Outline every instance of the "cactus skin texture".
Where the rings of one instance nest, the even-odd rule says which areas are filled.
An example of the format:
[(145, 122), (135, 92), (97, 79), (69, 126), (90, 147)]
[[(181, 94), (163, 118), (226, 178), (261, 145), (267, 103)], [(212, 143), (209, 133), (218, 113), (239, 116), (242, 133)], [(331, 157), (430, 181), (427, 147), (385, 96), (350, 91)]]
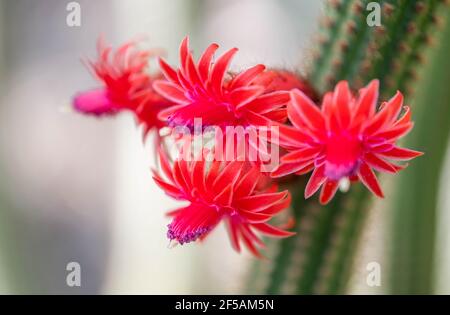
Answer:
[[(328, 1), (325, 14), (326, 18), (322, 20), (316, 47), (307, 77), (316, 90), (322, 93), (332, 88), (337, 81), (345, 79), (349, 81), (354, 89), (360, 88), (374, 78), (379, 78), (381, 85), (381, 99), (385, 100), (387, 95), (400, 88), (410, 88), (417, 76), (415, 70), (424, 59), (424, 53), (430, 46), (430, 29), (436, 33), (436, 12), (448, 9), (442, 0), (419, 1), (403, 0), (377, 1), (381, 8), (381, 26), (369, 26), (366, 19), (370, 11), (365, 10), (370, 1), (358, 0), (350, 0), (342, 1)], [(347, 193), (338, 192), (334, 199), (326, 206), (320, 206), (314, 197), (304, 201), (303, 194), (306, 180), (302, 177), (298, 177), (295, 181), (288, 184), (293, 195), (292, 214), (296, 221), (295, 226), (297, 236), (270, 243), (266, 252), (267, 260), (255, 261), (249, 274), (249, 279), (246, 291), (250, 293), (279, 294), (338, 294), (345, 293), (353, 265), (353, 258), (372, 197), (361, 184), (353, 185)], [(405, 93), (407, 104), (411, 101), (408, 93)], [(418, 143), (415, 147), (428, 151)], [(400, 215), (400, 211), (393, 210), (396, 215)], [(437, 178), (433, 177), (433, 184)]]
[(449, 87), (450, 77), (450, 8), (446, 8), (441, 17), (434, 16), (435, 20), (441, 21), (445, 24), (436, 28), (442, 30), (433, 37), (436, 48), (428, 52), (425, 57), (427, 61), (419, 72), (421, 80), (417, 86), (411, 101), (411, 105), (415, 110), (415, 129), (412, 136), (405, 139), (408, 145), (413, 145), (422, 149), (426, 152), (426, 158), (418, 159), (416, 166), (395, 180), (397, 189), (389, 211), (394, 215), (391, 234), (390, 262), (389, 269), (393, 271), (390, 276), (390, 292), (396, 294), (430, 294), (435, 293), (433, 280), (440, 276), (434, 270), (436, 253), (435, 248), (436, 230), (438, 207), (437, 201), (443, 164), (450, 133), (450, 91)]

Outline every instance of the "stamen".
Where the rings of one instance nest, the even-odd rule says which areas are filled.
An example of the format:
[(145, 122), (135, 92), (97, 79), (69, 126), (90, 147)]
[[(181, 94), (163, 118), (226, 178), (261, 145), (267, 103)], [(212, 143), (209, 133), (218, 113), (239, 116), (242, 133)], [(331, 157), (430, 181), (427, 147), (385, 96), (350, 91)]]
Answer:
[(181, 245), (192, 242), (196, 241), (198, 238), (207, 233), (211, 230), (211, 227), (207, 226), (208, 227), (201, 227), (194, 229), (196, 230), (188, 231), (179, 231), (175, 230), (172, 223), (168, 225), (167, 237), (171, 240), (175, 240)]

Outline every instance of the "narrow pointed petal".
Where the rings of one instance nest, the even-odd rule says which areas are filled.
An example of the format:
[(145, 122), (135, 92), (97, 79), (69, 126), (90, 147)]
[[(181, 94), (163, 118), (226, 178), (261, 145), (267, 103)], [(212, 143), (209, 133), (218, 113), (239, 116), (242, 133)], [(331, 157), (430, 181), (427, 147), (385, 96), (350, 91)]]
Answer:
[(182, 70), (178, 70), (177, 73), (177, 75), (179, 83), (183, 89), (187, 91), (191, 91), (194, 90), (194, 87), (191, 82), (187, 79), (185, 74), (184, 74)]
[(264, 89), (262, 87), (256, 86), (251, 86), (247, 87), (242, 87), (234, 90), (230, 94), (231, 101), (235, 104), (236, 111), (237, 110), (238, 110), (245, 106), (254, 100), (263, 93), (264, 93)]
[(152, 177), (157, 185), (162, 189), (164, 190), (164, 192), (174, 198), (180, 198), (184, 196), (182, 192), (176, 187), (166, 182), (153, 170), (153, 175)]
[(211, 88), (215, 91), (221, 95), (223, 86), (224, 76), (227, 69), (233, 57), (237, 53), (238, 49), (234, 48), (228, 51), (221, 56), (217, 61), (214, 66), (211, 72), (210, 80)]
[(262, 223), (260, 224), (254, 224), (254, 227), (258, 230), (267, 235), (279, 237), (286, 237), (291, 236), (296, 234), (293, 232), (285, 231), (276, 227), (273, 226), (266, 223)]
[(268, 112), (262, 115), (271, 121), (281, 123), (286, 123), (287, 119), (287, 114), (286, 109), (282, 108), (277, 108), (279, 109), (273, 109)]
[(179, 51), (180, 53), (180, 60), (181, 68), (183, 71), (184, 72), (186, 70), (187, 60), (189, 53), (189, 39), (187, 35), (182, 41), (180, 47)]
[(393, 147), (391, 150), (384, 152), (380, 152), (377, 154), (394, 160), (401, 160), (399, 161), (405, 160), (409, 160), (416, 157), (423, 155), (423, 153), (421, 152), (409, 149), (397, 147)]
[(194, 187), (202, 193), (206, 192), (204, 171), (205, 167), (205, 161), (203, 160), (198, 160), (193, 163), (191, 180)]
[(246, 172), (242, 178), (241, 179), (237, 184), (235, 190), (235, 197), (238, 199), (252, 194), (255, 188), (258, 183), (258, 181), (260, 174), (259, 170), (255, 167), (253, 167), (250, 171)]
[(288, 208), (291, 202), (291, 194), (288, 194), (288, 195), (284, 200), (269, 207), (261, 211), (262, 213), (267, 214), (272, 216)]
[(176, 106), (172, 106), (168, 108), (161, 110), (158, 114), (158, 119), (163, 121), (167, 121), (176, 111), (186, 107), (186, 105), (178, 105)]
[(220, 169), (222, 165), (223, 164), (219, 161), (214, 160), (210, 165), (209, 168), (205, 182), (207, 188), (208, 187), (213, 187), (213, 185), (216, 179), (219, 174)]
[(333, 92), (327, 92), (323, 97), (321, 108), (321, 111), (324, 116), (327, 117), (331, 116), (333, 112)]
[(180, 172), (183, 178), (184, 182), (186, 186), (186, 189), (191, 190), (192, 190), (192, 177), (190, 171), (190, 166), (188, 161), (184, 160), (180, 160), (178, 164), (179, 166)]
[(240, 243), (238, 235), (238, 233), (236, 225), (232, 223), (231, 219), (226, 221), (227, 229), (230, 239), (232, 246), (237, 252), (240, 252), (241, 250)]
[(316, 105), (302, 92), (298, 90), (290, 91), (291, 103), (288, 104), (288, 114), (289, 118), (294, 125), (298, 128), (302, 128), (305, 124), (315, 129), (325, 129), (325, 121), (320, 111)]
[(198, 64), (198, 68), (200, 76), (203, 81), (207, 80), (209, 76), (210, 66), (211, 68), (211, 62), (214, 55), (219, 46), (217, 44), (213, 43), (207, 48), (201, 57)]
[(394, 126), (397, 126), (410, 123), (411, 117), (411, 113), (410, 108), (409, 106), (405, 106), (403, 107), (405, 111), (401, 118), (394, 123)]
[(256, 223), (264, 223), (270, 220), (272, 216), (270, 214), (266, 214), (262, 212), (258, 212), (241, 210), (240, 212), (241, 216), (247, 220), (248, 222), (253, 224)]
[(394, 174), (395, 173), (397, 172), (396, 168), (389, 163), (378, 157), (375, 154), (369, 153), (364, 156), (364, 161), (370, 166), (376, 169), (376, 170)]
[(195, 85), (199, 86), (202, 85), (202, 81), (199, 74), (197, 67), (195, 64), (191, 53), (190, 52), (187, 58), (187, 62), (186, 67), (187, 77), (191, 83), (195, 86)]
[(230, 85), (230, 89), (234, 89), (242, 87), (247, 86), (252, 83), (252, 82), (258, 75), (264, 71), (266, 67), (261, 64), (257, 64), (259, 65), (254, 66), (239, 74), (231, 81)]
[(226, 166), (217, 177), (214, 182), (212, 188), (216, 191), (221, 191), (227, 186), (231, 184), (232, 186), (237, 181), (240, 176), (241, 170), (243, 166), (243, 163), (238, 161), (233, 161)]
[(339, 185), (338, 181), (328, 180), (323, 184), (321, 191), (319, 200), (321, 204), (324, 205), (328, 203), (334, 196), (339, 186)]
[(256, 244), (256, 246), (263, 249), (267, 247), (266, 246), (258, 236), (254, 233), (250, 227), (252, 225), (242, 225), (242, 227), (241, 231), (248, 236), (249, 239)]
[(322, 149), (319, 147), (307, 147), (305, 148), (299, 149), (291, 152), (281, 157), (281, 161), (284, 163), (294, 163), (313, 159), (320, 151)]
[(254, 212), (263, 210), (282, 200), (287, 197), (287, 191), (283, 191), (281, 192), (261, 194), (252, 196), (245, 197), (235, 201), (236, 203), (241, 209)]
[(188, 103), (189, 101), (184, 94), (183, 90), (179, 88), (179, 86), (164, 80), (158, 80), (153, 83), (153, 87), (159, 94), (172, 101), (176, 103)]
[(259, 258), (262, 258), (261, 254), (258, 249), (254, 246), (252, 241), (246, 235), (241, 232), (242, 238), (246, 246), (250, 251), (253, 255)]
[(377, 196), (384, 199), (384, 195), (379, 184), (378, 180), (376, 176), (372, 170), (367, 164), (363, 162), (361, 164), (357, 173), (358, 177), (365, 186), (373, 193)]
[(306, 174), (310, 172), (314, 169), (315, 166), (313, 162), (312, 163), (306, 166), (300, 170), (295, 173), (297, 175), (302, 175)]
[(354, 117), (361, 117), (367, 119), (371, 117), (375, 114), (377, 99), (378, 101), (379, 85), (379, 80), (372, 80), (364, 90), (361, 94), (358, 102), (358, 106)]
[(327, 179), (324, 173), (324, 166), (320, 166), (314, 170), (306, 186), (305, 191), (305, 197), (306, 199), (312, 196), (320, 187), (325, 181)]
[(177, 83), (178, 81), (178, 77), (176, 72), (164, 59), (160, 58), (159, 57), (159, 62), (160, 68), (162, 72), (166, 79), (174, 83)]
[(380, 111), (375, 115), (373, 120), (371, 120), (369, 124), (365, 127), (364, 132), (368, 135), (372, 135), (381, 130), (389, 122), (390, 111), (389, 106), (384, 105)]
[(275, 108), (285, 105), (289, 102), (290, 96), (288, 92), (282, 91), (277, 91), (275, 92), (267, 93), (259, 97), (255, 100), (250, 103), (247, 107), (248, 109), (258, 113), (263, 114), (271, 111)]
[(334, 93), (334, 97), (333, 102), (338, 115), (338, 118), (340, 122), (341, 126), (348, 126), (350, 122), (351, 117), (350, 108), (350, 103), (352, 100), (352, 95), (347, 81), (340, 81), (336, 86)]
[(294, 163), (283, 163), (278, 166), (271, 174), (272, 179), (273, 178), (277, 178), (286, 176), (290, 174), (296, 173), (304, 169), (307, 165), (311, 164), (311, 160), (305, 160), (307, 161), (302, 161)]
[(230, 206), (232, 202), (233, 198), (233, 188), (232, 184), (228, 184), (221, 192), (220, 191), (214, 199), (214, 202), (219, 205), (224, 206)]
[(188, 191), (188, 186), (185, 181), (183, 174), (180, 167), (180, 163), (185, 162), (183, 161), (176, 160), (174, 163), (173, 168), (173, 175), (174, 183), (181, 189)]
[(401, 110), (403, 105), (403, 95), (398, 90), (395, 95), (387, 102), (386, 106), (388, 106), (389, 110), (389, 114), (387, 119), (390, 124), (394, 123), (394, 122), (400, 113)]
[(285, 146), (301, 147), (308, 143), (309, 143), (313, 140), (311, 136), (303, 132), (302, 130), (296, 129), (290, 126), (278, 124), (277, 125), (273, 125), (271, 129), (272, 133), (278, 137), (280, 145)]
[(402, 124), (394, 127), (382, 132), (380, 132), (374, 135), (374, 137), (378, 137), (386, 139), (388, 141), (390, 141), (398, 139), (410, 132), (414, 125), (413, 123), (405, 123), (407, 124)]

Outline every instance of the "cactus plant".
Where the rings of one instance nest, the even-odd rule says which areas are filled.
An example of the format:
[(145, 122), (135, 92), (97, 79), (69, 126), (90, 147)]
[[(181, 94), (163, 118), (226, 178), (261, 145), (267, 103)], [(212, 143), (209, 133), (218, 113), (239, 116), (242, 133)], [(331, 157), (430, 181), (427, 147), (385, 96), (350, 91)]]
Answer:
[(434, 285), (433, 281), (437, 276), (434, 270), (435, 258), (436, 254), (434, 249), (436, 228), (438, 220), (438, 204), (439, 182), (450, 131), (450, 108), (448, 102), (450, 96), (448, 85), (450, 78), (450, 60), (448, 54), (450, 50), (450, 13), (448, 9), (442, 16), (433, 16), (432, 19), (446, 21), (442, 26), (442, 32), (438, 33), (434, 38), (436, 48), (428, 52), (424, 57), (427, 61), (419, 72), (422, 79), (411, 101), (416, 110), (416, 128), (412, 137), (407, 139), (408, 144), (418, 145), (427, 152), (427, 158), (420, 161), (417, 169), (406, 172), (403, 176), (398, 178), (397, 187), (397, 192), (394, 196), (390, 209), (394, 215), (392, 225), (392, 235), (390, 251), (390, 269), (394, 271), (390, 278), (390, 292), (397, 294), (429, 294), (434, 292)]
[[(436, 14), (444, 1), (417, 1), (397, 0), (377, 1), (382, 8), (381, 26), (370, 27), (366, 20), (368, 12), (366, 8), (369, 1), (350, 0), (348, 1), (329, 1), (325, 13), (326, 18), (322, 20), (316, 47), (307, 78), (316, 90), (323, 93), (340, 80), (348, 80), (354, 88), (359, 88), (373, 78), (380, 79), (381, 94), (385, 96), (391, 94), (394, 89), (410, 87), (412, 81), (416, 76), (416, 67), (423, 59), (424, 52), (430, 45), (429, 33), (436, 21)], [(304, 180), (300, 179), (288, 184), (294, 195), (292, 207), (292, 213), (296, 220), (297, 236), (270, 245), (269, 258), (265, 261), (256, 261), (250, 273), (247, 291), (272, 294), (287, 293), (291, 294), (334, 293), (341, 293), (345, 292), (359, 235), (364, 223), (371, 199), (366, 191), (360, 186), (354, 186), (347, 194), (338, 194), (330, 204), (321, 208), (315, 200), (303, 200)], [(409, 181), (411, 189), (420, 184), (416, 178), (403, 177), (400, 181)], [(397, 216), (415, 215), (402, 206), (402, 210), (393, 209)], [(432, 183), (436, 183), (437, 174), (427, 179)], [(411, 219), (411, 224), (419, 224), (415, 220), (421, 216), (416, 216)], [(442, 100), (437, 106), (445, 106)], [(401, 199), (405, 192), (397, 195)], [(429, 125), (424, 123), (423, 129)], [(417, 246), (415, 253), (419, 254)]]
[[(267, 222), (279, 219), (282, 211), (289, 207), (292, 196), (291, 212), (282, 212), (290, 217), (297, 236), (273, 243), (269, 240), (268, 260), (256, 261), (250, 276), (248, 291), (272, 294), (283, 293), (309, 294), (345, 292), (357, 246), (371, 200), (370, 191), (379, 198), (384, 196), (373, 169), (395, 174), (406, 166), (394, 164), (390, 160), (408, 160), (423, 153), (397, 146), (397, 140), (412, 129), (409, 107), (403, 105), (405, 94), (407, 102), (422, 108), (419, 130), (413, 144), (422, 146), (429, 135), (426, 131), (436, 113), (446, 112), (445, 102), (435, 102), (431, 113), (426, 113), (420, 103), (431, 98), (430, 90), (446, 99), (447, 91), (436, 84), (428, 88), (416, 102), (411, 102), (412, 88), (431, 42), (430, 32), (439, 20), (437, 16), (444, 1), (400, 0), (371, 1), (365, 0), (333, 0), (328, 3), (314, 52), (304, 78), (285, 70), (273, 69), (267, 71), (263, 64), (256, 65), (242, 72), (225, 75), (237, 48), (230, 49), (214, 61), (217, 44), (211, 43), (196, 63), (189, 46), (189, 37), (184, 38), (180, 46), (180, 66), (174, 68), (162, 58), (157, 59), (161, 73), (150, 74), (144, 71), (148, 56), (155, 55), (155, 51), (141, 51), (131, 42), (116, 50), (112, 59), (110, 49), (99, 44), (99, 60), (90, 64), (103, 86), (79, 93), (74, 99), (74, 109), (88, 115), (112, 115), (125, 110), (133, 112), (146, 133), (155, 130), (160, 170), (152, 172), (155, 182), (171, 197), (189, 202), (189, 206), (171, 212), (172, 222), (168, 226), (167, 237), (180, 245), (203, 239), (222, 221), (227, 225), (232, 246), (238, 251), (244, 246), (257, 257), (265, 244), (256, 233), (274, 237), (290, 237), (289, 224), (280, 227)], [(428, 191), (429, 203), (411, 198), (407, 204), (398, 201), (410, 192), (419, 198), (420, 182), (427, 182), (429, 191), (436, 186), (443, 154), (442, 150), (448, 134), (447, 120), (440, 118), (447, 129), (437, 135), (437, 147), (429, 145), (433, 158), (423, 163), (425, 167), (433, 170), (432, 175), (410, 171), (408, 183), (401, 185), (394, 204), (394, 222), (402, 233), (394, 233), (394, 249), (407, 253), (400, 262), (409, 265), (399, 275), (406, 277), (405, 292), (429, 292), (432, 269), (433, 221), (435, 212), (425, 215), (425, 204), (435, 208), (435, 193)], [(268, 141), (285, 152), (274, 169), (264, 170), (262, 159), (257, 159), (246, 149), (233, 156), (238, 145), (228, 127), (247, 131), (238, 137), (246, 147), (256, 147), (268, 138), (255, 132), (271, 128), (271, 136), (278, 134), (277, 139)], [(164, 144), (167, 139), (160, 131), (166, 128), (173, 131), (182, 126), (190, 136), (174, 138), (192, 145), (198, 132), (214, 126), (214, 148), (196, 153), (189, 147), (181, 149), (177, 158), (172, 158)], [(419, 282), (411, 281), (411, 275), (416, 267), (409, 259), (412, 254), (427, 254), (420, 262), (424, 267)], [(426, 216), (423, 238), (410, 234)], [(211, 162), (202, 158), (205, 152), (217, 154)], [(285, 177), (292, 174), (302, 175), (313, 171), (308, 181), (299, 176)], [(436, 74), (446, 82), (446, 73), (436, 67)], [(279, 177), (285, 191), (279, 191), (274, 179)], [(267, 156), (270, 150), (262, 145), (257, 150)], [(318, 201), (310, 197), (322, 187)], [(394, 293), (403, 291), (393, 286)], [(379, 93), (384, 102), (378, 104)], [(339, 187), (343, 191), (334, 196)]]

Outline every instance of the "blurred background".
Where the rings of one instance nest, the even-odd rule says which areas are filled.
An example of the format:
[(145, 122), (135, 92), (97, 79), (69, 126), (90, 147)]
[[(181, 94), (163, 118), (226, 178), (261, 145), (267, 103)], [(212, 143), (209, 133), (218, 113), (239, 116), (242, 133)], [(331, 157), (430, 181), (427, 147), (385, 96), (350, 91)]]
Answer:
[[(95, 43), (101, 33), (114, 47), (132, 38), (144, 35), (148, 46), (166, 48), (168, 60), (177, 64), (177, 48), (183, 36), (190, 35), (191, 45), (197, 56), (212, 41), (219, 43), (222, 50), (235, 46), (241, 48), (232, 66), (238, 69), (261, 62), (267, 65), (300, 70), (308, 59), (308, 51), (322, 8), (321, 1), (273, 0), (189, 0), (95, 0), (77, 0), (81, 8), (81, 27), (69, 27), (66, 23), (68, 1), (54, 0), (0, 0), (0, 293), (125, 294), (230, 294), (242, 292), (250, 257), (247, 253), (239, 255), (229, 246), (225, 228), (218, 228), (204, 244), (170, 248), (165, 235), (168, 221), (164, 213), (177, 205), (164, 195), (153, 182), (149, 171), (154, 159), (151, 145), (145, 147), (131, 115), (123, 114), (113, 119), (97, 119), (70, 112), (70, 98), (74, 93), (98, 85), (80, 62), (81, 57), (95, 57)], [(371, 261), (383, 262), (384, 210), (378, 202), (371, 213), (351, 282), (351, 293), (383, 293), (383, 287), (373, 288), (365, 285), (366, 264)], [(450, 264), (448, 245), (450, 237), (446, 224), (450, 223), (449, 181), (442, 180), (439, 221), (442, 225), (438, 237), (440, 280), (436, 292), (449, 294)], [(69, 287), (66, 283), (68, 262), (78, 262), (81, 267), (81, 287)], [(448, 161), (443, 179), (449, 179), (450, 169)]]

